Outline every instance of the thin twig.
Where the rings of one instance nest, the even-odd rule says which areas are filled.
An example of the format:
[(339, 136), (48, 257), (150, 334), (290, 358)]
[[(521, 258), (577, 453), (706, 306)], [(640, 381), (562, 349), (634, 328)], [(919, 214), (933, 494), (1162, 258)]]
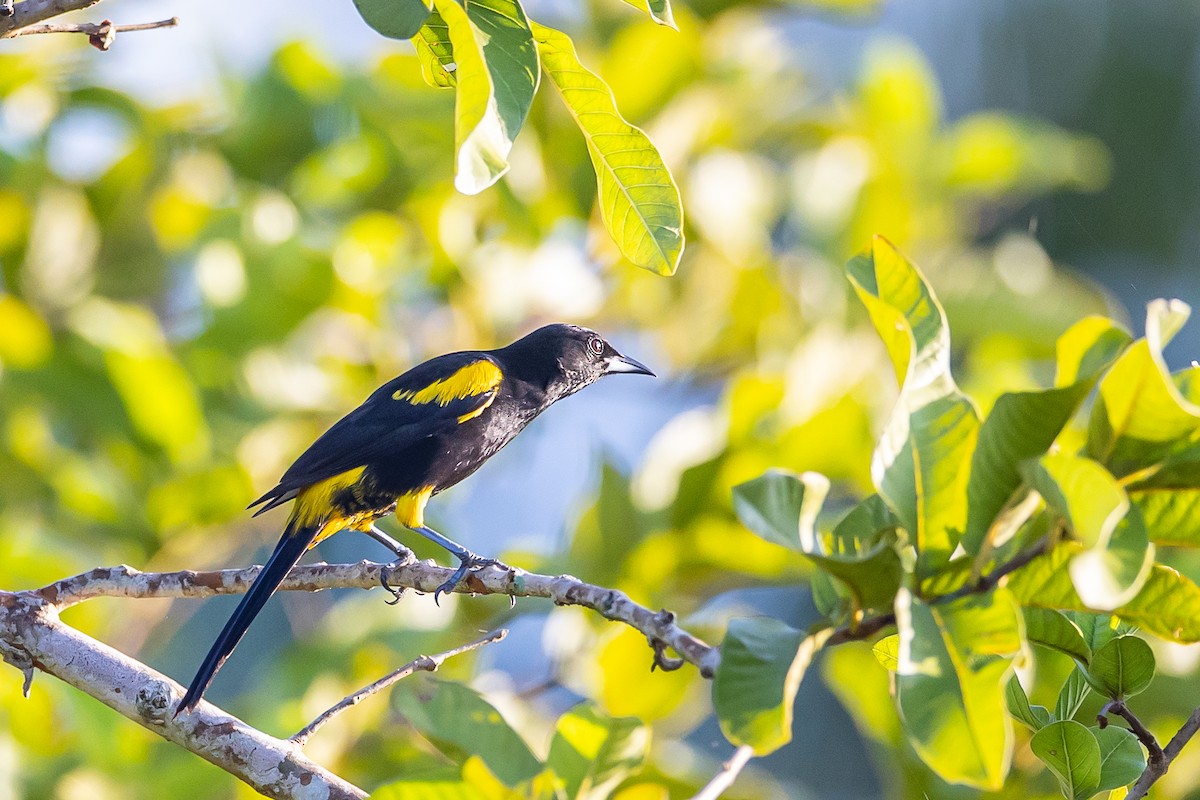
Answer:
[(1139, 800), (1147, 795), (1152, 785), (1167, 772), (1171, 764), (1180, 753), (1183, 748), (1200, 730), (1200, 708), (1197, 708), (1161, 752), (1161, 757), (1155, 761), (1148, 758), (1146, 768), (1135, 784), (1131, 787), (1126, 800)]
[(1044, 536), (1031, 545), (1020, 551), (1015, 556), (973, 582), (969, 582), (957, 590), (931, 599), (931, 603), (947, 603), (970, 595), (985, 593), (996, 587), (1002, 578), (1027, 565), (1050, 550), (1052, 545), (1051, 537)]
[(497, 629), (471, 642), (433, 656), (422, 655), (400, 668), (349, 695), (316, 717), (307, 725), (291, 737), (290, 741), (298, 747), (303, 747), (311, 736), (337, 714), (357, 704), (367, 697), (384, 689), (418, 671), (435, 672), (447, 659), (502, 640), (508, 635), (507, 629)]
[(746, 764), (754, 755), (753, 748), (747, 745), (743, 745), (736, 750), (731, 758), (723, 764), (722, 769), (690, 800), (716, 800), (725, 791), (730, 788)]
[(106, 19), (99, 23), (52, 23), (33, 25), (12, 31), (8, 36), (11, 38), (20, 36), (57, 33), (80, 34), (87, 35), (91, 44), (99, 50), (106, 51), (110, 49), (117, 33), (150, 30), (177, 26), (179, 22), (178, 16), (154, 22), (120, 25), (115, 24)]
[(1158, 763), (1162, 761), (1164, 753), (1155, 736), (1123, 702), (1118, 700), (1111, 700), (1103, 706), (1097, 717), (1100, 728), (1106, 727), (1108, 723), (1107, 714), (1112, 713), (1125, 719), (1130, 729), (1148, 751), (1148, 764)]

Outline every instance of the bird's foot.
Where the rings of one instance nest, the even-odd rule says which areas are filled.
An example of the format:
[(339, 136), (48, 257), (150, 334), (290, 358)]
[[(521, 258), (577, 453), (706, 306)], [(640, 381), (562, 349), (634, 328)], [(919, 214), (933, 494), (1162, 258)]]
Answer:
[(414, 563), (415, 557), (411, 550), (405, 548), (406, 552), (391, 563), (384, 565), (380, 571), (380, 582), (385, 591), (391, 594), (393, 599), (384, 602), (390, 605), (398, 604), (406, 588), (402, 587), (391, 586), (390, 578), (398, 568)]
[(481, 557), (467, 550), (463, 550), (461, 554), (455, 554), (460, 560), (460, 565), (447, 581), (438, 587), (433, 594), (435, 602), (440, 605), (439, 600), (440, 595), (452, 592), (463, 578), (471, 571), (490, 566), (498, 565), (502, 563), (495, 559)]

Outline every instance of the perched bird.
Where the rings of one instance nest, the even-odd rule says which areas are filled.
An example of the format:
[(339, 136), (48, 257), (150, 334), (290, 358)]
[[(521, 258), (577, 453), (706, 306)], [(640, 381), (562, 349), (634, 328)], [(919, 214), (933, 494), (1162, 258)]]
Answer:
[(277, 485), (248, 507), (264, 504), (255, 516), (290, 500), (296, 500), (279, 543), (208, 653), (174, 715), (193, 709), (217, 672), (276, 588), (307, 549), (344, 528), (366, 532), (400, 555), (405, 549), (373, 525), (380, 518), (392, 512), (401, 524), (444, 547), (461, 562), (458, 570), (433, 595), (451, 591), (470, 569), (497, 563), (480, 557), (425, 525), (422, 513), (429, 498), (469, 476), (555, 401), (574, 393), (610, 373), (654, 374), (644, 365), (619, 353), (594, 331), (572, 325), (556, 324), (543, 327), (506, 347), (489, 351), (462, 351), (432, 358), (385, 384), (316, 440), (287, 470)]

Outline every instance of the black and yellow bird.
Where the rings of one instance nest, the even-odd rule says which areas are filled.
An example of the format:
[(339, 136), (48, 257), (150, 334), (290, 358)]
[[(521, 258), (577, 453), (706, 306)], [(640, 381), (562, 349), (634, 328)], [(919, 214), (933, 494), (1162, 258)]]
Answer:
[(619, 353), (593, 330), (557, 323), (539, 329), (506, 347), (489, 351), (463, 351), (432, 358), (382, 386), (314, 442), (287, 470), (277, 485), (249, 506), (264, 504), (255, 516), (293, 499), (295, 503), (279, 543), (206, 656), (175, 714), (194, 708), (215, 675), (271, 595), (306, 550), (338, 531), (350, 529), (366, 532), (400, 554), (405, 550), (373, 525), (377, 519), (393, 512), (401, 524), (442, 546), (461, 561), (458, 570), (433, 595), (451, 591), (470, 569), (497, 563), (479, 556), (424, 525), (423, 511), (429, 498), (469, 476), (551, 404), (612, 373), (654, 374), (642, 364)]

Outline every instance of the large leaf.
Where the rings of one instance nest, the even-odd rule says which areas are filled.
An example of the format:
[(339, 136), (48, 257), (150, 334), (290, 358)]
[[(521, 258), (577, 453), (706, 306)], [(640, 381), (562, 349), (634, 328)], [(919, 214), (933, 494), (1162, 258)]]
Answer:
[(891, 536), (880, 536), (897, 523), (878, 497), (869, 498), (854, 510), (826, 537), (815, 530), (816, 518), (829, 487), (828, 479), (816, 473), (796, 474), (781, 470), (771, 470), (758, 478), (734, 487), (734, 505), (739, 517), (746, 526), (766, 540), (801, 553), (826, 573), (836, 578), (846, 586), (858, 609), (889, 606), (900, 583), (902, 569), (899, 556)]
[(1088, 455), (1107, 465), (1114, 474), (1123, 476), (1159, 462), (1179, 443), (1200, 428), (1200, 406), (1184, 395), (1169, 373), (1161, 351), (1190, 316), (1190, 307), (1180, 300), (1160, 300), (1149, 303), (1147, 310), (1146, 335), (1128, 348), (1100, 382), (1100, 395), (1093, 411), (1087, 447)]
[(918, 566), (926, 575), (947, 563), (967, 522), (966, 490), (979, 424), (978, 414), (969, 399), (958, 390), (950, 371), (950, 340), (944, 313), (922, 275), (882, 237), (874, 237), (871, 253), (856, 257), (847, 265), (847, 274), (885, 344), (900, 384), (900, 396), (872, 459), (872, 475), (879, 492), (911, 534), (918, 550)]
[(610, 89), (600, 78), (582, 66), (571, 41), (564, 33), (534, 23), (533, 28), (545, 69), (561, 92), (565, 102), (584, 136), (597, 178), (599, 207), (606, 227), (624, 257), (636, 265), (663, 275), (675, 273), (684, 246), (683, 214), (679, 191), (659, 152), (642, 131), (626, 122), (618, 112)]
[[(1200, 587), (1171, 567), (1156, 563), (1152, 565), (1145, 583), (1135, 597), (1113, 612), (1118, 617), (1165, 638), (1184, 643), (1200, 642)], [(1063, 610), (1096, 611), (1083, 603), (1072, 582), (1067, 565), (1082, 550), (1076, 543), (1064, 543), (1049, 554), (1013, 573), (1007, 585), (1022, 605)]]
[(1091, 731), (1096, 738), (1100, 748), (1101, 765), (1099, 783), (1097, 787), (1098, 792), (1108, 791), (1129, 785), (1139, 778), (1146, 766), (1146, 755), (1136, 736), (1127, 729), (1111, 725), (1105, 728), (1092, 727)]
[(777, 620), (763, 617), (732, 619), (721, 647), (721, 660), (713, 680), (713, 703), (723, 733), (735, 745), (750, 745), (758, 756), (769, 753), (788, 743), (792, 735), (793, 702), (801, 681), (816, 652), (821, 648), (832, 632), (828, 629), (807, 636)]
[(1077, 800), (1089, 799), (1097, 790), (1101, 773), (1101, 755), (1098, 740), (1086, 726), (1072, 720), (1063, 720), (1047, 726), (1034, 735), (1031, 741), (1031, 749), (1051, 770), (1058, 778), (1065, 796)]
[(1012, 729), (1006, 710), (1006, 684), (1022, 645), (1021, 618), (1009, 592), (1002, 588), (990, 594), (973, 596), (937, 605), (925, 604), (905, 589), (897, 595), (896, 612), (900, 646), (895, 682), (896, 700), (908, 738), (922, 759), (945, 780), (993, 790), (1002, 787), (1012, 754)]
[(373, 29), (384, 36), (396, 39), (405, 39), (414, 36), (429, 15), (430, 10), (423, 0), (354, 0), (354, 5), (364, 20)]
[(1129, 499), (1141, 511), (1149, 540), (1157, 544), (1184, 547), (1200, 547), (1200, 489), (1144, 488), (1129, 491)]
[(1076, 558), (1069, 569), (1076, 588), (1087, 607), (1106, 610), (1118, 607), (1134, 597), (1145, 579), (1153, 559), (1153, 552), (1148, 543), (1140, 511), (1131, 508), (1124, 490), (1105, 468), (1094, 460), (1059, 452), (1022, 465), (1027, 481), (1068, 524), (1071, 532), (1087, 549)]
[(528, 113), (540, 75), (537, 49), (525, 14), (516, 0), (471, 0), (465, 9), (454, 0), (434, 0), (434, 7), (447, 26), (456, 66), (455, 75), (457, 86), (455, 117), (456, 160), (455, 185), (462, 193), (475, 194), (491, 185), (509, 169), (507, 158), (513, 141)]
[(520, 736), (512, 729), (496, 709), (475, 691), (459, 683), (430, 680), (408, 683), (395, 694), (395, 703), (398, 710), (416, 729), (450, 755), (465, 761), (472, 754), (478, 756), (499, 779), (510, 787), (531, 779), (541, 771), (541, 765)]
[(627, 776), (639, 769), (645, 757), (649, 741), (649, 728), (638, 719), (630, 717), (615, 718), (602, 715), (589, 705), (581, 705), (563, 714), (558, 720), (546, 764), (563, 780), (568, 796), (576, 800), (601, 800), (610, 796), (611, 790)]
[(1130, 336), (1109, 320), (1099, 317), (1089, 317), (1076, 324), (1061, 336), (1057, 344), (1058, 357), (1056, 387), (1048, 390), (1001, 394), (981, 428), (973, 456), (968, 487), (968, 522), (963, 544), (968, 553), (978, 553), (1002, 509), (1008, 504), (1021, 484), (1020, 462), (1045, 454), (1103, 372), (1129, 343)]

